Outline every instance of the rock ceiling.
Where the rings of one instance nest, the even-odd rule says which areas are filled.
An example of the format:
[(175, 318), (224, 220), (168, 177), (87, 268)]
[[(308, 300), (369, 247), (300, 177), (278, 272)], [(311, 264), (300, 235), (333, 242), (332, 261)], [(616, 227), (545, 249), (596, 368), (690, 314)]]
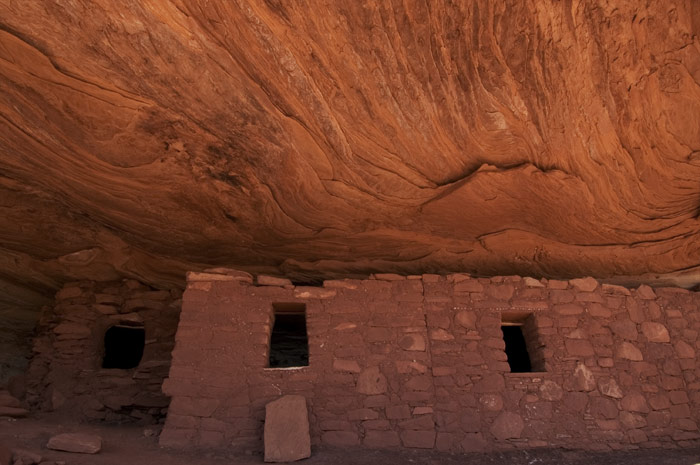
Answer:
[(182, 285), (185, 270), (220, 265), (287, 275), (299, 280), (383, 271), (404, 273), (464, 271), (482, 275), (503, 274), (566, 277), (591, 275), (614, 281), (671, 282), (689, 287), (700, 283), (700, 1), (610, 1), (388, 1), (178, 0), (164, 1), (82, 0), (0, 0), (0, 280), (5, 310), (38, 306), (63, 282), (83, 278), (110, 279), (128, 275), (158, 286)]

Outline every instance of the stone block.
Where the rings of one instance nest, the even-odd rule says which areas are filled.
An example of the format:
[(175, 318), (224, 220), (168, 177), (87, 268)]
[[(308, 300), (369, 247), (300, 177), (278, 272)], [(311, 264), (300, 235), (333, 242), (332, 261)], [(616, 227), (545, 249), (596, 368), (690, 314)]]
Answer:
[(598, 281), (591, 277), (587, 277), (585, 278), (581, 278), (569, 280), (569, 284), (579, 291), (584, 292), (591, 292), (595, 290), (598, 286)]
[(410, 351), (426, 351), (426, 345), (425, 338), (420, 334), (412, 333), (406, 335), (400, 339), (398, 344), (403, 350)]
[(656, 295), (653, 289), (649, 286), (645, 284), (642, 284), (637, 288), (636, 293), (639, 298), (645, 300), (652, 300), (656, 298)]
[(380, 371), (379, 367), (375, 366), (366, 369), (360, 373), (357, 380), (356, 387), (356, 391), (362, 394), (372, 395), (383, 394), (387, 389), (387, 379)]
[(623, 397), (622, 391), (614, 378), (610, 377), (606, 377), (598, 379), (598, 386), (601, 393), (605, 396), (613, 398), (619, 399)]
[(523, 280), (524, 285), (528, 287), (537, 288), (544, 288), (545, 286), (541, 281), (531, 277), (524, 277)]
[(635, 361), (639, 361), (643, 360), (643, 356), (640, 350), (634, 345), (628, 342), (622, 342), (617, 348), (615, 356), (618, 358), (623, 359)]
[(490, 431), (497, 440), (515, 439), (520, 438), (524, 427), (524, 422), (521, 416), (513, 412), (502, 412), (494, 421), (490, 429)]
[(610, 327), (614, 334), (619, 337), (627, 340), (636, 341), (638, 333), (637, 329), (637, 325), (633, 322), (625, 319), (625, 320), (616, 321), (611, 323)]
[(294, 290), (294, 297), (301, 299), (331, 299), (337, 295), (337, 291), (331, 288), (315, 287), (296, 287)]
[(257, 275), (257, 285), (264, 286), (277, 286), (281, 287), (288, 286), (293, 286), (292, 282), (288, 279), (264, 275)]
[(360, 373), (361, 369), (359, 365), (356, 361), (352, 360), (334, 359), (333, 362), (333, 370), (340, 371), (356, 373)]
[(46, 447), (50, 449), (68, 452), (88, 454), (94, 454), (100, 452), (102, 445), (102, 439), (99, 435), (80, 433), (65, 433), (57, 435), (51, 437), (48, 442)]
[(394, 431), (389, 431), (371, 430), (366, 432), (363, 441), (363, 445), (372, 448), (389, 448), (401, 446), (401, 442), (398, 433)]
[(545, 380), (539, 389), (540, 396), (543, 400), (550, 401), (558, 401), (562, 399), (563, 395), (563, 389), (556, 383), (550, 380)]
[(299, 460), (311, 456), (308, 414), (306, 400), (303, 396), (293, 395), (288, 395), (267, 404), (265, 409), (264, 442), (265, 451), (264, 460), (268, 462), (286, 462)]
[(677, 357), (681, 359), (691, 358), (695, 358), (695, 352), (694, 348), (684, 341), (681, 340), (675, 343), (674, 346)]
[(645, 397), (639, 393), (632, 393), (627, 395), (622, 399), (620, 404), (623, 410), (629, 411), (631, 412), (648, 413), (650, 410)]
[(432, 449), (435, 445), (435, 439), (436, 435), (435, 431), (420, 431), (409, 430), (401, 432), (401, 440), (404, 447), (413, 448)]
[(641, 323), (642, 332), (649, 342), (665, 343), (670, 342), (670, 337), (667, 329), (662, 323), (650, 322), (646, 321)]

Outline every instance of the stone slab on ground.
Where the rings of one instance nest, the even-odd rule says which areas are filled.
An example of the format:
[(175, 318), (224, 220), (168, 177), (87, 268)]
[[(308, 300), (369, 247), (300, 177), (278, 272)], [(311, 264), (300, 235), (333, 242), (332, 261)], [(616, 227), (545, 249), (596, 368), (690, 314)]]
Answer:
[(65, 433), (51, 437), (48, 442), (47, 448), (60, 451), (89, 454), (94, 454), (100, 452), (102, 445), (102, 440), (100, 436), (92, 434), (78, 433)]
[(264, 431), (265, 462), (289, 462), (311, 457), (308, 413), (305, 397), (297, 395), (286, 395), (266, 405), (266, 411)]
[(4, 416), (7, 417), (17, 418), (26, 417), (29, 413), (27, 409), (22, 408), (5, 406), (0, 406), (0, 417)]

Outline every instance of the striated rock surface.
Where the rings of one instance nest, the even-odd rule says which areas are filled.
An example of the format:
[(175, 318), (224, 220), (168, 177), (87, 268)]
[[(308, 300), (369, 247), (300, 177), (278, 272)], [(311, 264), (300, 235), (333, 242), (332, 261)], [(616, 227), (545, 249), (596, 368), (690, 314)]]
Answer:
[(302, 280), (377, 272), (419, 273), (455, 270), (481, 275), (512, 274), (553, 277), (593, 276), (615, 282), (673, 283), (689, 287), (699, 281), (700, 135), (700, 7), (697, 2), (674, 0), (647, 4), (631, 0), (604, 2), (437, 1), (296, 3), (273, 0), (140, 2), (30, 0), (0, 2), (0, 329), (0, 349), (25, 338), (17, 329), (31, 327), (32, 314), (61, 283), (72, 280), (134, 277), (160, 287), (182, 286), (186, 271), (225, 265)]

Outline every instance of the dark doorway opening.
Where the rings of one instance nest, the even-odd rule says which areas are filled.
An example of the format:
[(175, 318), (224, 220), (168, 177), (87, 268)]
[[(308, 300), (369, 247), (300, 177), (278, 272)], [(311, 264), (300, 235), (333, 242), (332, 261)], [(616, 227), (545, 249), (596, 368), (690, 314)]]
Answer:
[(505, 351), (507, 356), (507, 360), (511, 371), (515, 373), (522, 372), (532, 372), (532, 367), (521, 325), (505, 325), (501, 327), (505, 344)]
[(274, 322), (270, 340), (269, 367), (274, 368), (302, 367), (309, 365), (308, 340), (306, 322), (305, 304), (295, 303), (273, 303)]
[(106, 331), (104, 339), (104, 355), (102, 368), (111, 368), (128, 369), (137, 367), (143, 356), (145, 344), (145, 331), (143, 327), (137, 327), (121, 325), (116, 325), (111, 327)]

